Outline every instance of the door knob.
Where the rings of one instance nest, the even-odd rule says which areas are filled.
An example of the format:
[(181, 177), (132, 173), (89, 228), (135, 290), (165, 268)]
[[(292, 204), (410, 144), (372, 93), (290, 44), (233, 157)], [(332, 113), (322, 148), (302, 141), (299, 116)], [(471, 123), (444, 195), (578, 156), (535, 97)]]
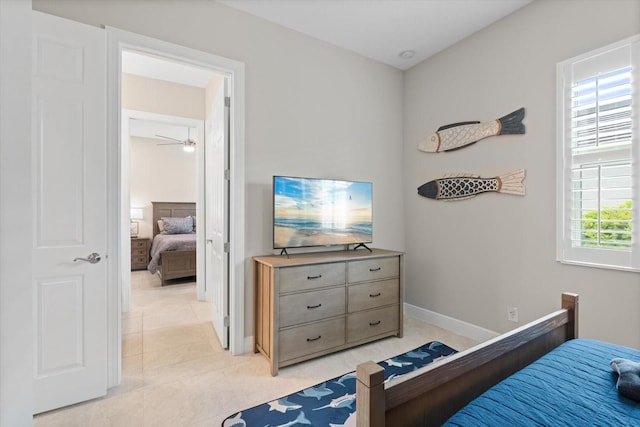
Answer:
[(77, 257), (73, 259), (74, 262), (81, 261), (85, 261), (94, 264), (98, 263), (101, 259), (101, 256), (97, 253), (93, 252), (95, 253), (92, 253), (86, 258)]

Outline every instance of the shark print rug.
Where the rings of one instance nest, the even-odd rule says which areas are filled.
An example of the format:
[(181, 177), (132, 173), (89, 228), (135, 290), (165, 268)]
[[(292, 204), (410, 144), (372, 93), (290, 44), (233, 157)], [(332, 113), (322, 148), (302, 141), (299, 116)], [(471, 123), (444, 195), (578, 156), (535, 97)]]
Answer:
[[(356, 373), (353, 371), (344, 375), (286, 396), (231, 415), (223, 421), (222, 427), (272, 427), (307, 426), (322, 427), (356, 426)], [(385, 369), (385, 382), (424, 366), (439, 358), (456, 353), (455, 350), (437, 341), (433, 341), (400, 355), (377, 363)]]

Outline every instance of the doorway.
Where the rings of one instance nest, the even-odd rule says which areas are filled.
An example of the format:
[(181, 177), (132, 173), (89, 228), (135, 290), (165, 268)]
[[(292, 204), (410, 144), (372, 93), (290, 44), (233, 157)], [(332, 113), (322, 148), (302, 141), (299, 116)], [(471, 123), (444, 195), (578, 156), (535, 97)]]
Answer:
[[(121, 263), (122, 267), (122, 313), (129, 312), (131, 293), (130, 276), (137, 271), (144, 271), (157, 276), (155, 280), (159, 285), (173, 282), (166, 282), (162, 276), (161, 258), (157, 250), (160, 237), (156, 238), (158, 230), (154, 226), (153, 217), (159, 202), (186, 203), (188, 207), (194, 210), (192, 222), (204, 216), (197, 214), (198, 193), (203, 187), (203, 166), (201, 149), (196, 149), (198, 145), (204, 145), (204, 120), (126, 109), (122, 109), (122, 154), (121, 158), (122, 172), (122, 203), (129, 206), (131, 222), (124, 225), (123, 234), (130, 233), (131, 245), (122, 245)], [(202, 249), (197, 260), (198, 271), (190, 270), (171, 277), (192, 277), (196, 284), (198, 301), (211, 300), (207, 298)], [(191, 235), (184, 235), (184, 239), (165, 242), (164, 249), (196, 250), (196, 244), (202, 245), (203, 236), (198, 236), (195, 222)], [(192, 141), (196, 147), (186, 147), (181, 141)], [(163, 89), (155, 86), (151, 86), (155, 90)], [(185, 211), (184, 215), (192, 214)]]
[[(224, 92), (218, 89), (227, 84), (224, 74), (207, 69), (124, 48), (122, 52), (121, 95), (121, 201), (125, 211), (131, 211), (131, 222), (123, 227), (122, 234), (131, 233), (131, 246), (125, 243), (121, 246), (122, 284), (122, 311), (126, 312), (130, 305), (132, 283), (144, 286), (136, 288), (135, 319), (144, 315), (144, 328), (171, 326), (171, 319), (180, 324), (191, 310), (181, 311), (178, 317), (153, 309), (165, 297), (178, 306), (190, 292), (176, 299), (174, 286), (179, 278), (183, 287), (196, 280), (197, 300), (207, 300), (212, 307), (223, 306), (226, 316), (228, 304), (227, 292), (212, 300), (213, 288), (228, 286), (224, 281), (226, 271), (216, 277), (207, 270), (228, 267), (212, 265), (210, 252), (215, 252), (214, 245), (206, 243), (215, 230), (227, 229), (228, 217), (211, 215), (211, 201), (218, 201), (226, 211), (229, 203), (225, 186), (216, 185), (216, 171), (224, 169), (228, 162), (224, 155), (228, 150), (216, 153), (215, 135), (224, 135), (227, 124), (219, 112), (224, 106)], [(213, 314), (208, 319), (225, 349), (228, 345), (228, 329), (216, 325)], [(143, 269), (144, 262), (152, 275), (150, 279), (132, 270)], [(150, 307), (143, 288), (156, 296)], [(151, 320), (158, 317), (163, 320), (159, 323)], [(169, 229), (168, 224), (181, 225)]]
[[(243, 134), (243, 105), (244, 65), (239, 63), (194, 50), (115, 29), (108, 28), (109, 50), (109, 83), (114, 90), (109, 91), (109, 124), (111, 147), (110, 157), (115, 160), (116, 167), (109, 170), (122, 178), (122, 158), (124, 151), (120, 130), (125, 120), (119, 115), (122, 105), (120, 72), (123, 52), (134, 51), (159, 59), (215, 72), (224, 76), (230, 97), (226, 104), (227, 110), (228, 165), (222, 170), (228, 190), (226, 194), (228, 198), (226, 215), (222, 218), (226, 223), (217, 228), (228, 229), (223, 254), (226, 260), (223, 277), (229, 285), (222, 307), (228, 310), (220, 323), (229, 326), (229, 349), (232, 355), (244, 353), (244, 286), (243, 235), (244, 223)], [(109, 361), (109, 386), (117, 385), (120, 381), (121, 365), (121, 347), (122, 325), (119, 318), (123, 289), (116, 289), (109, 296), (109, 340), (110, 344)], [(121, 242), (128, 243), (129, 237), (130, 208), (128, 199), (123, 197), (125, 184), (121, 178), (117, 187), (110, 191), (110, 196), (120, 210), (113, 216), (110, 226), (119, 232)], [(112, 247), (119, 247), (120, 254), (116, 276), (122, 278), (128, 271), (123, 268), (127, 263), (123, 260), (129, 251), (115, 241)], [(205, 191), (199, 191), (198, 205), (204, 207), (206, 200)], [(199, 250), (209, 241), (208, 235), (196, 250), (205, 256), (206, 250)], [(204, 158), (200, 158), (202, 176), (205, 176)], [(202, 257), (198, 270), (206, 264)], [(206, 296), (214, 295), (207, 289)], [(216, 310), (212, 310), (215, 323)], [(203, 212), (201, 219), (207, 217)]]

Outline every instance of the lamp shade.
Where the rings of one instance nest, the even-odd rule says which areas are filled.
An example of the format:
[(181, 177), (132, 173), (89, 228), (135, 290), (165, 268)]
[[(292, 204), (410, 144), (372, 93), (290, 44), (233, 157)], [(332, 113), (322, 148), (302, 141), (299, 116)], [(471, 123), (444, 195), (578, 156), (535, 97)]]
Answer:
[(135, 219), (138, 220), (143, 219), (143, 209), (141, 208), (131, 208), (130, 211), (130, 215), (131, 219)]

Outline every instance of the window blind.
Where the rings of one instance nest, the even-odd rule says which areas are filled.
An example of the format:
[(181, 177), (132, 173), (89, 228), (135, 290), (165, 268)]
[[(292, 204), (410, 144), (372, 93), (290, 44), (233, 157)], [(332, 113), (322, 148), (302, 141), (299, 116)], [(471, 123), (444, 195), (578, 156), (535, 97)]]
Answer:
[(635, 37), (558, 64), (558, 181), (558, 257), (560, 261), (628, 269), (640, 269), (638, 260), (640, 253), (637, 206), (640, 202), (638, 192), (640, 171), (638, 163), (638, 100), (637, 79), (639, 38)]

